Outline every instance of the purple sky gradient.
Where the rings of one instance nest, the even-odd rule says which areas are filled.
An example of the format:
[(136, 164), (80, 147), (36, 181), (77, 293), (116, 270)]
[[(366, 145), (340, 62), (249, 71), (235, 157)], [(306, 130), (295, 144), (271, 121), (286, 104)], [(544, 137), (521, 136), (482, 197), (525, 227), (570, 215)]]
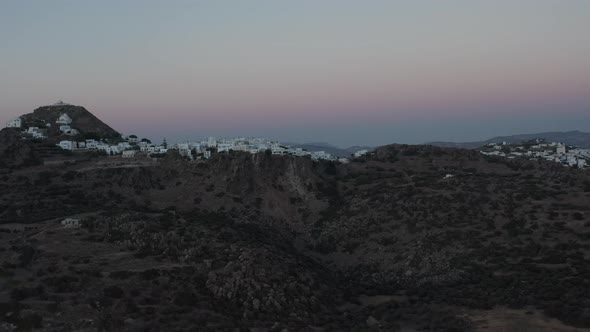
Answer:
[(104, 1), (93, 3), (61, 0), (53, 1), (8, 0), (0, 3), (0, 122), (60, 99), (84, 106), (120, 131), (156, 138), (167, 137), (171, 141), (209, 136), (256, 135), (288, 141), (328, 141), (341, 146), (359, 144), (377, 145), (395, 142), (417, 143), (433, 140), (476, 140), (498, 135), (545, 130), (590, 130), (590, 1), (580, 0), (501, 0), (400, 1), (304, 0), (289, 2), (258, 0), (243, 2), (209, 1)]

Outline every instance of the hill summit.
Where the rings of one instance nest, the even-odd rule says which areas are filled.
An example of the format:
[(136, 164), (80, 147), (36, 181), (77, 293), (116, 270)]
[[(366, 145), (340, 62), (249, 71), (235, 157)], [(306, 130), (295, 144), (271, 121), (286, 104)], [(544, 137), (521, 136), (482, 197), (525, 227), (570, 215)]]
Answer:
[(61, 102), (51, 105), (38, 107), (31, 113), (21, 116), (23, 127), (37, 127), (46, 129), (48, 139), (54, 139), (63, 135), (60, 124), (58, 121), (63, 115), (66, 115), (69, 123), (61, 123), (64, 125), (69, 125), (83, 136), (91, 138), (111, 138), (120, 137), (121, 134), (102, 121), (85, 108), (81, 106), (72, 105)]

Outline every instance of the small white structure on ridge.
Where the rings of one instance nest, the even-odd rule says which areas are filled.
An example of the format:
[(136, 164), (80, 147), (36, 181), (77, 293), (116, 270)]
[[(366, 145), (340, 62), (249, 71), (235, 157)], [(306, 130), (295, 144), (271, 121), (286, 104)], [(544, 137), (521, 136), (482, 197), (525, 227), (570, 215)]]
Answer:
[(11, 120), (10, 120), (6, 123), (6, 127), (9, 128), (21, 128), (22, 126), (22, 119), (19, 117), (18, 117)]

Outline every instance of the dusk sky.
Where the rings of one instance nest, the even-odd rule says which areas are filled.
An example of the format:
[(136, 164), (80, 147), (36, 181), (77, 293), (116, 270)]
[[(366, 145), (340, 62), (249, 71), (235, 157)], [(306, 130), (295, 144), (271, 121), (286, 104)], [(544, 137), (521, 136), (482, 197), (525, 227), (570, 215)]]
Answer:
[(329, 142), (341, 146), (425, 142), (435, 140), (469, 141), (510, 134), (568, 130), (590, 131), (590, 0), (405, 0), (296, 0), (124, 1), (0, 0), (0, 122), (60, 99), (86, 108), (122, 133), (174, 141), (213, 136), (259, 136), (291, 142)]

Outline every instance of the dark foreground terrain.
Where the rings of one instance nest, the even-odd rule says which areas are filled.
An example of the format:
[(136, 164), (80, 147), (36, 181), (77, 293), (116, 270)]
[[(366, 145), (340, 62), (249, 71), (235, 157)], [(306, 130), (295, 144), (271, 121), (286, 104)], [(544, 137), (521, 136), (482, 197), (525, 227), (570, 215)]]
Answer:
[[(135, 331), (415, 331), (581, 331), (590, 327), (590, 173), (549, 163), (486, 158), (473, 151), (422, 146), (391, 145), (348, 164), (320, 163), (301, 158), (236, 153), (217, 155), (207, 161), (189, 162), (170, 156), (159, 162), (104, 157), (43, 166), (27, 160), (37, 160), (33, 150), (20, 157), (21, 164), (3, 161), (0, 176), (0, 331), (23, 330), (66, 331), (124, 330)], [(66, 228), (60, 221), (68, 217), (80, 219), (80, 227)]]

